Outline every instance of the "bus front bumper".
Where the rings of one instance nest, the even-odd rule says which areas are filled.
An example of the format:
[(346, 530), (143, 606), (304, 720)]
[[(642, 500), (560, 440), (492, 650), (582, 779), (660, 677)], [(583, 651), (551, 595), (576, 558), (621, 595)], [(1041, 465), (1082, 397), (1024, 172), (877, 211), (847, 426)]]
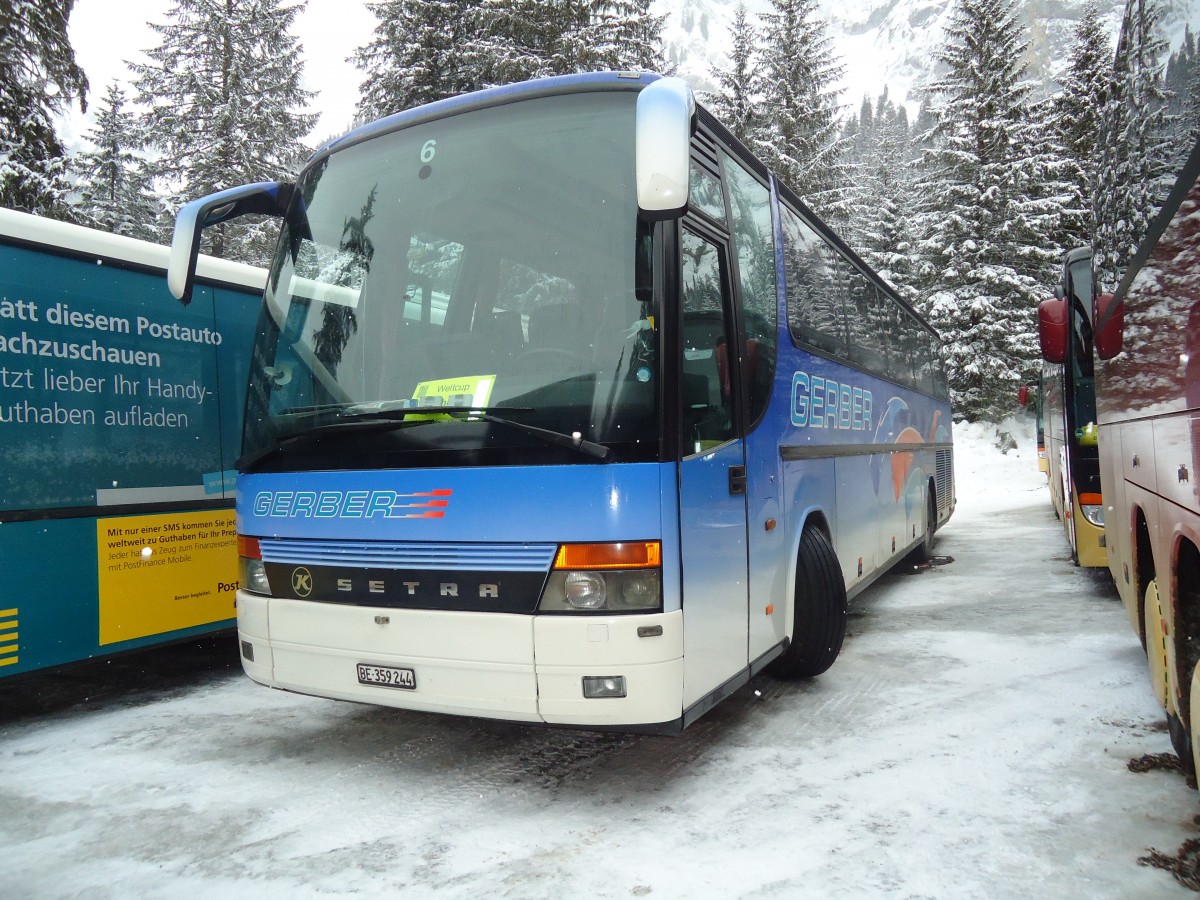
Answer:
[[(239, 641), (245, 674), (261, 684), (305, 694), (424, 711), (583, 727), (650, 725), (678, 721), (683, 713), (683, 613), (609, 616), (539, 616), (361, 607), (265, 597), (239, 590), (237, 597)], [(584, 679), (593, 684), (622, 678), (624, 696), (584, 697)], [(396, 672), (413, 686), (363, 683), (361, 666), (370, 666), (369, 674)]]

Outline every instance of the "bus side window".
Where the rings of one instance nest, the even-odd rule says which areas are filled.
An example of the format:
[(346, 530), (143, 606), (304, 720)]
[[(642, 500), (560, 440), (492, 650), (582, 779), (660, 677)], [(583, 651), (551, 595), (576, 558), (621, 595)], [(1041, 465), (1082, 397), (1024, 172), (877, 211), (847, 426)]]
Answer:
[(726, 318), (728, 274), (722, 252), (716, 245), (684, 230), (681, 234), (682, 251), (683, 347), (681, 396), (684, 452), (701, 452), (732, 438), (734, 433), (733, 393), (722, 388), (729, 371), (722, 371), (723, 354), (728, 345)]
[(746, 366), (745, 379), (749, 386), (748, 422), (753, 422), (765, 412), (774, 378), (778, 308), (775, 253), (769, 190), (729, 154), (723, 154), (730, 193), (746, 343), (745, 352)]
[(789, 208), (781, 206), (781, 210), (789, 329), (795, 341), (808, 344), (839, 356), (846, 355), (846, 339), (842, 305), (846, 289), (837, 271), (836, 258), (832, 250), (817, 233)]

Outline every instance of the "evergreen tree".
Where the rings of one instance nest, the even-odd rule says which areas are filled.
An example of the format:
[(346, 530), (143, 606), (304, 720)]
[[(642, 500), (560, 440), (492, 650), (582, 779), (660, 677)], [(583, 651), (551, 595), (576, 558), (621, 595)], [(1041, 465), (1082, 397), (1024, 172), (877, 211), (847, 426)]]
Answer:
[(1168, 138), (1174, 149), (1172, 171), (1177, 171), (1183, 167), (1196, 141), (1196, 136), (1200, 132), (1200, 67), (1197, 63), (1197, 54), (1195, 38), (1188, 25), (1183, 40), (1178, 50), (1170, 54), (1167, 64), (1164, 81)]
[[(161, 45), (145, 52), (151, 62), (134, 65), (139, 104), (146, 108), (146, 136), (149, 149), (154, 152), (157, 185), (169, 206), (240, 183), (284, 179), (294, 174), (308, 152), (301, 140), (314, 126), (317, 116), (299, 112), (314, 95), (300, 87), (303, 64), (300, 47), (289, 30), (304, 4), (285, 5), (286, 0), (180, 0), (168, 13), (169, 24), (151, 26), (161, 37)], [(260, 263), (268, 252), (276, 224), (237, 222), (205, 229), (205, 252)]]
[(478, 37), (470, 48), (488, 84), (503, 84), (541, 77), (602, 70), (664, 70), (660, 34), (665, 17), (650, 15), (650, 0), (483, 0), (478, 18)]
[(483, 87), (480, 69), (465, 50), (466, 43), (475, 39), (480, 0), (385, 0), (367, 5), (379, 20), (370, 43), (356, 51), (352, 58), (357, 67), (367, 73), (362, 85), (358, 112), (360, 120), (368, 121), (405, 109)]
[(1121, 34), (1114, 63), (1114, 86), (1101, 115), (1097, 183), (1093, 198), (1093, 239), (1094, 261), (1102, 286), (1114, 290), (1170, 187), (1173, 171), (1162, 80), (1166, 43), (1159, 33), (1161, 14), (1157, 0), (1127, 0)]
[(54, 117), (65, 112), (74, 97), (86, 111), (87, 78), (77, 64), (67, 36), (67, 23), (75, 0), (0, 0), (0, 197), (0, 206), (62, 218), (70, 217), (65, 197), (70, 188), (65, 175), (64, 149), (54, 128)]
[(756, 144), (777, 174), (825, 219), (840, 218), (835, 214), (839, 197), (837, 91), (835, 85), (843, 70), (837, 62), (823, 22), (817, 17), (816, 0), (771, 0), (771, 10), (764, 17), (761, 69), (765, 91), (762, 113), (766, 124)]
[(1094, 224), (1090, 221), (1097, 176), (1097, 139), (1100, 129), (1100, 116), (1113, 90), (1112, 60), (1113, 50), (1101, 19), (1097, 0), (1091, 0), (1074, 32), (1067, 68), (1062, 80), (1062, 90), (1052, 102), (1052, 133), (1056, 135), (1065, 156), (1074, 166), (1072, 179), (1084, 209), (1088, 211), (1087, 219), (1064, 240), (1073, 244), (1089, 243)]
[(946, 44), (936, 58), (947, 68), (945, 77), (933, 85), (934, 146), (926, 152), (925, 182), (917, 190), (929, 200), (922, 213), (922, 248), (928, 292), (926, 313), (947, 343), (947, 367), (956, 407), (970, 419), (998, 420), (1009, 410), (1018, 387), (1036, 376), (1035, 311), (1062, 252), (1046, 233), (1050, 202), (1038, 182), (1047, 172), (1031, 134), (1031, 87), (1024, 79), (1025, 42), (1013, 0), (958, 0), (946, 32)]
[(379, 20), (372, 41), (353, 55), (355, 64), (366, 72), (359, 109), (360, 118), (369, 119), (483, 87), (541, 77), (597, 70), (664, 69), (660, 37), (664, 17), (650, 15), (650, 0), (384, 0), (369, 6)]
[[(910, 223), (914, 212), (912, 183), (910, 131), (905, 106), (892, 103), (885, 88), (877, 99), (870, 118), (871, 130), (860, 137), (858, 155), (866, 162), (860, 174), (869, 190), (867, 201), (855, 218), (862, 217), (856, 247), (871, 266), (910, 302), (916, 297), (915, 270), (913, 264), (914, 249)], [(850, 184), (854, 185), (859, 175), (852, 175)]]
[(733, 46), (728, 69), (713, 66), (709, 72), (719, 90), (705, 98), (714, 113), (744, 144), (752, 145), (762, 128), (761, 102), (763, 87), (758, 70), (757, 48), (760, 40), (758, 29), (748, 22), (744, 3), (740, 2), (736, 8), (733, 26)]
[(145, 161), (138, 151), (143, 142), (138, 117), (126, 107), (125, 95), (114, 79), (99, 108), (95, 125), (88, 136), (96, 149), (81, 153), (72, 160), (71, 168), (76, 178), (80, 199), (78, 211), (81, 217), (94, 226), (120, 235), (152, 240), (157, 237), (154, 226), (158, 212), (158, 205), (151, 192)]

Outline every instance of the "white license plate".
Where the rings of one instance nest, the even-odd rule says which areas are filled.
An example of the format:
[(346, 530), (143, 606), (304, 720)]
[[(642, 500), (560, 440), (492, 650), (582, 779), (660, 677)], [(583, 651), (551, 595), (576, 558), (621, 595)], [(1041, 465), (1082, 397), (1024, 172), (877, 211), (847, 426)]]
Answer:
[(365, 664), (356, 664), (358, 683), (370, 685), (386, 686), (403, 689), (414, 690), (416, 686), (414, 669), (409, 668), (389, 667)]

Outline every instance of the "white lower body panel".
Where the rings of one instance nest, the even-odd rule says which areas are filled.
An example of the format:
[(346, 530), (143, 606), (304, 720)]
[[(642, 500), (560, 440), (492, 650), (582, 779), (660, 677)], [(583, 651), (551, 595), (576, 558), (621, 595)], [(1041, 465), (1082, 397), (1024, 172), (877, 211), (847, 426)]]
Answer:
[[(249, 677), (266, 685), (317, 696), (433, 712), (568, 725), (636, 725), (672, 722), (682, 715), (683, 665), (683, 613), (616, 616), (543, 616), (373, 608), (270, 598), (238, 591), (238, 623), (244, 669)], [(413, 669), (416, 689), (358, 683), (357, 664)], [(582, 694), (583, 676), (625, 676), (627, 697), (585, 699)], [(661, 635), (639, 636), (637, 629), (661, 625)]]

